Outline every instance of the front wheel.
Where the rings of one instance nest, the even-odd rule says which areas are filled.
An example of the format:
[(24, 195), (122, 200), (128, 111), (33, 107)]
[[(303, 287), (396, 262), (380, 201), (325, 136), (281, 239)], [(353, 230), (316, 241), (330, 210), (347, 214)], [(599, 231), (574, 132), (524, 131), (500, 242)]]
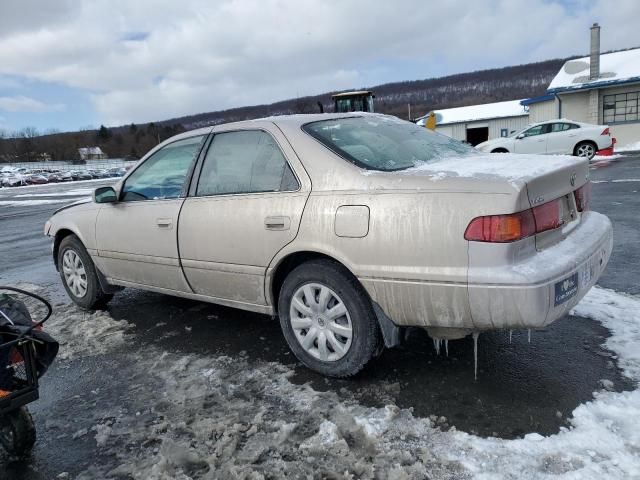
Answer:
[(31, 415), (25, 406), (0, 417), (0, 443), (5, 450), (12, 456), (22, 457), (29, 455), (36, 441), (36, 429)]
[(369, 298), (356, 278), (342, 266), (330, 261), (318, 260), (305, 263), (295, 268), (286, 278), (281, 290), (278, 303), (280, 323), (287, 343), (298, 359), (309, 368), (327, 376), (336, 377), (346, 377), (354, 375), (360, 371), (377, 351), (382, 340), (376, 318)]
[(574, 155), (579, 157), (586, 158), (590, 160), (595, 156), (597, 149), (596, 145), (592, 142), (582, 142), (575, 146)]
[(58, 253), (58, 266), (63, 284), (70, 298), (79, 306), (86, 309), (92, 309), (102, 307), (111, 299), (113, 295), (104, 293), (99, 282), (94, 263), (79, 238), (74, 235), (69, 235), (61, 241)]

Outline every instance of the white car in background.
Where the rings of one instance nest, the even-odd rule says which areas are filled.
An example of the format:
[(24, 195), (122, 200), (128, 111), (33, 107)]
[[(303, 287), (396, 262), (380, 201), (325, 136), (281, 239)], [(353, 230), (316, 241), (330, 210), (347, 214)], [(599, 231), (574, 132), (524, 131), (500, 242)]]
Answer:
[(605, 125), (596, 125), (572, 121), (567, 119), (558, 119), (538, 123), (528, 126), (524, 129), (509, 136), (494, 139), (481, 143), (475, 147), (482, 152), (499, 153), (555, 154), (567, 154), (592, 159), (599, 150), (610, 148), (612, 143), (609, 127)]

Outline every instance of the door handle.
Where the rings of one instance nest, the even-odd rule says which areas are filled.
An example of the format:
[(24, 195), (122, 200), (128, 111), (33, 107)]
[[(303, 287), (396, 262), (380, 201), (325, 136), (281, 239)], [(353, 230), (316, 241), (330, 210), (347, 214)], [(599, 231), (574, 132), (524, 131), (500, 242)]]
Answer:
[(268, 230), (288, 230), (290, 227), (290, 218), (285, 216), (270, 216), (265, 218), (265, 228)]
[(172, 219), (170, 218), (157, 218), (156, 221), (156, 225), (160, 228), (172, 229)]

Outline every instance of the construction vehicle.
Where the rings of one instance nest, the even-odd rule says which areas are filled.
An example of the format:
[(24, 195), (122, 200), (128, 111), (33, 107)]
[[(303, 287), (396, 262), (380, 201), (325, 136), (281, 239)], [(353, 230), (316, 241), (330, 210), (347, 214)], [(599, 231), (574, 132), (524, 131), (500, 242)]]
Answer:
[(353, 112), (374, 112), (374, 100), (375, 96), (372, 91), (351, 91), (331, 95), (334, 102), (334, 112), (344, 113)]

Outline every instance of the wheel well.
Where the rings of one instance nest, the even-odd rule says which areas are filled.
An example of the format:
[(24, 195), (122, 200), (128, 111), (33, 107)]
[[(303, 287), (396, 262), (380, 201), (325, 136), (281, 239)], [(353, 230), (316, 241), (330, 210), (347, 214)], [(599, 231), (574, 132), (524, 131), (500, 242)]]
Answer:
[(70, 235), (74, 235), (73, 231), (66, 229), (60, 229), (56, 234), (54, 240), (53, 248), (52, 253), (53, 257), (53, 261), (56, 268), (58, 271), (58, 266), (57, 261), (59, 248), (61, 241), (65, 238)]
[(507, 149), (502, 147), (498, 148), (497, 148), (491, 151), (491, 153), (509, 153)]
[(278, 300), (280, 291), (286, 277), (292, 270), (303, 263), (313, 260), (322, 259), (334, 262), (349, 270), (346, 266), (331, 256), (317, 252), (307, 251), (293, 253), (287, 256), (276, 266), (275, 271), (272, 277), (271, 286), (272, 303), (276, 312), (278, 307)]

